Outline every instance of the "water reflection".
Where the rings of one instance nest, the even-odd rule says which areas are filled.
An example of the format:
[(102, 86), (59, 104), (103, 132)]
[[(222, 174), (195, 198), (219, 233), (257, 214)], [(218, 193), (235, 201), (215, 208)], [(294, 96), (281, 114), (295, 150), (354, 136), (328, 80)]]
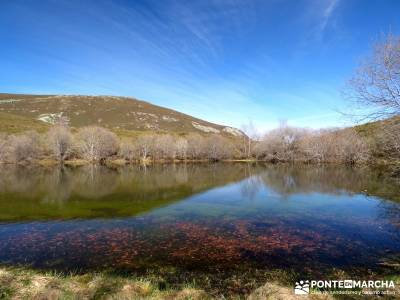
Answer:
[(309, 165), (288, 165), (282, 164), (280, 165), (267, 165), (265, 171), (260, 175), (265, 185), (281, 195), (288, 195), (302, 193), (312, 193), (316, 192), (332, 194), (349, 193), (361, 193), (380, 197), (391, 200), (400, 201), (400, 181), (391, 177), (383, 170), (375, 169), (368, 167), (350, 167), (334, 165), (325, 165), (321, 166)]
[[(166, 164), (145, 167), (137, 165), (127, 167), (113, 168), (97, 165), (90, 165), (77, 168), (54, 168), (18, 167), (11, 165), (0, 166), (0, 221), (27, 220), (57, 218), (82, 218), (130, 216), (179, 200), (196, 193), (215, 187), (238, 181), (248, 176), (249, 168), (246, 164), (237, 165), (229, 164)], [(260, 167), (256, 167), (251, 170), (255, 172), (260, 171)], [(111, 214), (106, 214), (108, 209)]]
[(294, 271), (303, 274), (326, 275), (327, 270), (342, 269), (357, 274), (392, 272), (393, 263), (400, 255), (400, 187), (398, 182), (379, 171), (366, 168), (353, 168), (333, 166), (237, 164), (178, 164), (156, 165), (145, 168), (138, 165), (113, 169), (102, 166), (87, 166), (79, 168), (22, 168), (2, 166), (0, 173), (0, 262), (10, 264), (29, 264), (35, 267), (63, 270), (77, 269), (110, 269), (137, 272), (168, 266), (182, 272), (203, 272), (221, 277), (245, 269), (257, 274), (256, 270), (277, 270)]

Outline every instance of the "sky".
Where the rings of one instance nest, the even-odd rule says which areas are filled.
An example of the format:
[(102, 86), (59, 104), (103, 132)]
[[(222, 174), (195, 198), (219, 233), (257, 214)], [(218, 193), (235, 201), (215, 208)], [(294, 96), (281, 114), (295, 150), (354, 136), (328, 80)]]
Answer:
[(176, 0), (40, 0), (0, 0), (0, 92), (16, 93), (130, 96), (179, 111), (211, 122), (238, 127), (251, 121), (261, 131), (273, 128), (285, 120), (289, 125), (314, 128), (348, 126), (352, 121), (342, 115), (349, 107), (341, 92), (360, 61), (370, 53), (373, 43), (389, 32), (400, 34), (400, 1), (394, 0), (205, 0), (180, 1)]

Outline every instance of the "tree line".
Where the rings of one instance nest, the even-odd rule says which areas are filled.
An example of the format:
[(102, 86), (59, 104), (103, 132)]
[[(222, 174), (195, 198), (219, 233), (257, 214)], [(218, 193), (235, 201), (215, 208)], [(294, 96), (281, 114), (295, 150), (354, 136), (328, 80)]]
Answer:
[(275, 162), (299, 161), (320, 163), (324, 162), (355, 163), (366, 162), (371, 159), (371, 145), (352, 128), (336, 130), (313, 130), (291, 127), (284, 124), (278, 128), (269, 132), (260, 139), (252, 140), (252, 146), (249, 153), (248, 137), (238, 138), (231, 138), (219, 135), (203, 135), (195, 133), (181, 135), (150, 133), (144, 133), (134, 138), (121, 138), (111, 131), (103, 127), (93, 126), (84, 127), (76, 130), (71, 130), (68, 126), (58, 125), (53, 126), (47, 133), (41, 134), (31, 131), (16, 135), (0, 134), (0, 161), (12, 163), (25, 162), (40, 159), (51, 158), (62, 162), (68, 160), (81, 159), (93, 162), (100, 162), (110, 159), (122, 159), (127, 162), (148, 161), (195, 160), (203, 160), (214, 161), (232, 159), (254, 159)]
[(0, 161), (12, 163), (24, 162), (46, 158), (52, 158), (62, 162), (68, 160), (81, 159), (93, 162), (100, 162), (110, 159), (123, 159), (129, 162), (159, 160), (206, 160), (215, 161), (223, 159), (240, 158), (240, 144), (229, 138), (219, 135), (211, 135), (205, 136), (195, 133), (191, 133), (183, 136), (170, 134), (144, 133), (134, 138), (120, 138), (113, 132), (105, 128), (97, 126), (87, 126), (74, 131), (64, 125), (54, 125), (46, 134), (40, 134), (34, 131), (30, 131), (16, 135), (0, 134)]

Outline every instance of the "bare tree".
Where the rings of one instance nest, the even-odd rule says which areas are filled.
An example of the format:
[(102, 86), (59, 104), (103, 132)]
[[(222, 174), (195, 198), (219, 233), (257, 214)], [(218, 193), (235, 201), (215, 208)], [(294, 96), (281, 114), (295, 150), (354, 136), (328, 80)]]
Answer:
[(255, 141), (259, 139), (259, 134), (252, 121), (251, 120), (246, 124), (241, 125), (241, 129), (245, 134), (243, 135), (243, 139), (244, 153), (247, 158), (249, 158), (252, 156), (253, 144)]
[(186, 136), (188, 145), (187, 148), (188, 157), (192, 159), (200, 159), (205, 158), (206, 154), (206, 145), (205, 138), (199, 134), (197, 133), (192, 133)]
[(168, 134), (159, 134), (161, 135), (156, 135), (153, 140), (153, 154), (152, 152), (153, 159), (174, 159), (176, 156), (175, 138), (172, 136)]
[(184, 160), (187, 158), (188, 148), (188, 141), (184, 138), (178, 138), (175, 143), (176, 153), (177, 157)]
[(355, 130), (351, 128), (340, 130), (333, 133), (332, 145), (333, 153), (331, 153), (331, 156), (335, 157), (337, 161), (339, 161), (350, 164), (365, 161), (369, 158), (369, 150), (367, 145), (363, 139), (359, 136)]
[(116, 153), (117, 153), (119, 144), (118, 139), (116, 135), (110, 131), (104, 128), (95, 126), (89, 126), (80, 129), (77, 134), (78, 146), (82, 157), (90, 161), (99, 161), (104, 159)]
[(286, 123), (281, 123), (279, 128), (269, 131), (264, 137), (257, 146), (256, 152), (259, 157), (263, 157), (267, 160), (276, 161), (290, 161), (295, 159), (295, 156), (298, 150), (299, 144), (306, 132), (305, 130), (293, 127), (289, 127)]
[(316, 162), (317, 163), (326, 162), (328, 159), (328, 154), (327, 156), (329, 141), (329, 131), (325, 130), (319, 130), (315, 131), (310, 131), (304, 134), (303, 138), (300, 140), (299, 147), (301, 154), (299, 154), (304, 161)]
[(19, 135), (14, 135), (9, 138), (9, 151), (8, 155), (10, 160), (17, 163), (35, 158), (38, 156), (40, 140), (40, 137), (37, 132), (32, 131), (28, 131), (23, 134)]
[(231, 142), (226, 138), (219, 135), (212, 135), (207, 138), (206, 142), (207, 148), (207, 157), (209, 160), (216, 161), (228, 158), (233, 157), (233, 147)]
[(128, 141), (125, 141), (121, 143), (119, 151), (119, 156), (126, 160), (131, 161), (132, 161), (139, 158), (139, 152), (137, 146), (136, 146)]
[(48, 133), (47, 136), (48, 141), (50, 150), (57, 159), (62, 162), (67, 156), (70, 152), (72, 148), (72, 136), (67, 127), (62, 125), (58, 125), (51, 128)]
[(369, 159), (369, 148), (364, 138), (360, 137), (358, 133), (352, 128), (329, 130), (310, 130), (299, 128), (289, 127), (282, 123), (281, 127), (271, 131), (258, 143), (255, 150), (259, 158), (263, 158), (270, 161), (296, 161), (315, 162), (319, 163), (324, 162), (338, 162), (350, 164), (362, 162)]
[(363, 62), (349, 82), (348, 88), (344, 91), (346, 96), (357, 103), (366, 112), (362, 114), (362, 119), (379, 119), (400, 114), (400, 37), (389, 35), (383, 41), (375, 45), (372, 55)]
[(135, 144), (137, 148), (139, 151), (140, 156), (142, 160), (146, 160), (148, 156), (150, 156), (154, 145), (154, 141), (155, 139), (154, 135), (148, 134), (144, 135), (142, 135), (138, 137), (135, 141)]

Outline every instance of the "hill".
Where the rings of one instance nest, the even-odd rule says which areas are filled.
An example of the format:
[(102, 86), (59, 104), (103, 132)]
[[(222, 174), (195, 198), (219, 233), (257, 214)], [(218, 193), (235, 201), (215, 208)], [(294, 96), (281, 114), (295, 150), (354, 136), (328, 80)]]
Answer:
[[(39, 95), (5, 94), (0, 93), (0, 123), (6, 118), (11, 126), (13, 121), (27, 123), (32, 122), (34, 129), (41, 124), (45, 126), (53, 123), (61, 116), (68, 119), (72, 127), (80, 127), (90, 125), (97, 125), (108, 128), (114, 131), (141, 131), (164, 132), (187, 133), (194, 132), (206, 134), (212, 133), (230, 136), (239, 136), (243, 134), (239, 129), (212, 123), (169, 109), (152, 104), (148, 102), (126, 97), (104, 96), (58, 95)], [(0, 130), (4, 128), (8, 130), (8, 126), (2, 126)], [(14, 124), (14, 129), (20, 125)]]
[(400, 116), (393, 116), (395, 117), (390, 117), (386, 119), (368, 122), (364, 124), (354, 126), (354, 129), (361, 135), (367, 138), (375, 138), (377, 134), (379, 134), (382, 130), (382, 129), (394, 126), (398, 126), (400, 123)]
[(50, 126), (49, 124), (27, 117), (6, 113), (0, 112), (0, 132), (15, 133), (31, 130), (34, 130), (38, 132), (44, 132), (48, 130)]

